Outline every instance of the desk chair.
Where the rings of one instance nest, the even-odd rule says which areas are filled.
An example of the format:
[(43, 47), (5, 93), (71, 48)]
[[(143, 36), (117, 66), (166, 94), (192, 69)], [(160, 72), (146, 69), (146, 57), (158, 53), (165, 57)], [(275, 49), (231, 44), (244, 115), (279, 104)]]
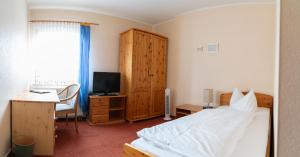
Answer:
[(78, 132), (77, 118), (78, 102), (78, 98), (80, 87), (81, 86), (77, 83), (73, 83), (75, 84), (72, 84), (63, 89), (62, 91), (58, 93), (58, 95), (60, 99), (60, 103), (57, 103), (56, 106), (56, 113), (55, 111), (56, 116), (66, 115), (66, 123), (68, 126), (68, 114), (75, 114), (75, 127), (77, 134)]

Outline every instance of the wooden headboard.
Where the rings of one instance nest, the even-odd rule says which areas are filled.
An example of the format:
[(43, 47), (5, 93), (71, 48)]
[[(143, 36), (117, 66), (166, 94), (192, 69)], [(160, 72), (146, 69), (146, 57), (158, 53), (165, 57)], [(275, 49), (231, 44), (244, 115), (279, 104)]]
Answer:
[[(273, 107), (273, 96), (268, 95), (259, 93), (255, 93), (257, 101), (258, 107), (261, 107), (270, 108), (272, 111)], [(220, 95), (220, 103), (221, 107), (223, 105), (228, 105), (230, 104), (230, 100), (232, 93), (225, 93)], [(243, 94), (247, 94), (247, 92), (243, 92)]]

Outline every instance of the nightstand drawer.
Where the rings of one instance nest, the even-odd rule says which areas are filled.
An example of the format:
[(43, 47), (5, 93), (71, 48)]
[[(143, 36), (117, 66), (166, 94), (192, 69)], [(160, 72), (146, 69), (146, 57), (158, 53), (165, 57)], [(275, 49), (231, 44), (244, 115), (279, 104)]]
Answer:
[(180, 105), (176, 107), (176, 117), (180, 117), (192, 114), (202, 110), (202, 107), (198, 105), (182, 104), (184, 105)]
[(187, 115), (191, 114), (191, 111), (190, 110), (180, 109), (176, 109), (176, 114)]

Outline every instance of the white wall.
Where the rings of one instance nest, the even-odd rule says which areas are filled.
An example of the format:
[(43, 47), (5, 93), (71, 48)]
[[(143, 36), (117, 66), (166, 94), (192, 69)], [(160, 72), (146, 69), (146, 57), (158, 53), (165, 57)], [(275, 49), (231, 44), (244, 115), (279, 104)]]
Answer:
[(11, 120), (10, 115), (10, 110), (9, 99), (17, 94), (22, 92), (27, 86), (26, 63), (26, 58), (27, 48), (26, 44), (27, 40), (27, 9), (26, 0), (1, 0), (0, 3), (0, 156), (4, 156), (8, 151), (10, 147), (10, 124)]
[[(271, 3), (263, 4), (247, 4), (231, 5), (205, 9), (185, 14), (163, 23), (154, 26), (153, 30), (169, 38), (168, 71), (167, 85), (174, 91), (174, 104), (176, 105), (184, 103), (201, 104), (203, 99), (202, 92), (204, 88), (212, 88), (221, 91), (229, 91), (236, 87), (245, 90), (252, 88), (257, 91), (273, 95), (273, 90), (275, 50), (275, 4)], [(210, 42), (219, 42), (220, 50), (218, 54), (208, 54), (197, 50), (200, 45), (204, 46)]]
[(67, 10), (61, 10), (39, 9), (30, 10), (29, 18), (32, 20), (65, 20), (85, 22), (91, 22), (98, 23), (100, 26), (92, 26), (91, 33), (91, 41), (90, 64), (90, 88), (92, 85), (92, 71), (101, 71), (114, 72), (119, 71), (119, 37), (120, 33), (134, 27), (146, 30), (152, 30), (151, 26), (128, 20), (101, 14), (86, 12)]

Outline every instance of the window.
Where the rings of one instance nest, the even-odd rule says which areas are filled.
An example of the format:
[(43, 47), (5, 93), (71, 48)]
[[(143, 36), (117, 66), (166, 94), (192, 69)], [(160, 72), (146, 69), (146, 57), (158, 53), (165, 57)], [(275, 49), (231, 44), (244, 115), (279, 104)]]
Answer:
[(43, 22), (39, 23), (31, 23), (30, 37), (31, 39), (31, 48), (32, 78), (31, 84), (37, 86), (63, 86), (72, 82), (77, 82), (79, 73), (80, 41), (80, 25), (75, 23), (48, 22)]

